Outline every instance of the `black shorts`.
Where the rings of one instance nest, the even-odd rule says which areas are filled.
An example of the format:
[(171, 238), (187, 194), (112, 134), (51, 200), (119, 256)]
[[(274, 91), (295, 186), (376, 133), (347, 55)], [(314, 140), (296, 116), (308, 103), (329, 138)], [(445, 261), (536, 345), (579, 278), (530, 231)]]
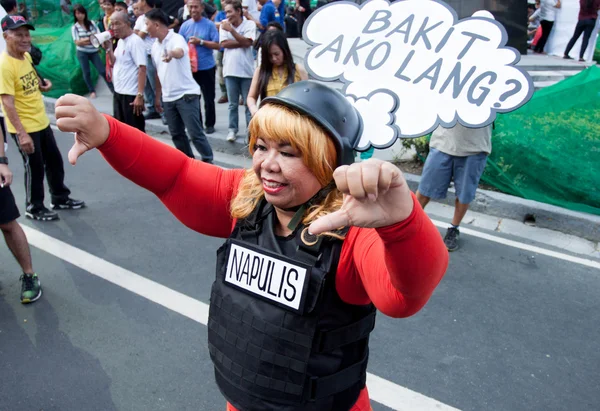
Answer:
[(9, 223), (15, 220), (20, 217), (20, 214), (16, 204), (15, 199), (11, 190), (9, 186), (0, 189), (0, 225)]

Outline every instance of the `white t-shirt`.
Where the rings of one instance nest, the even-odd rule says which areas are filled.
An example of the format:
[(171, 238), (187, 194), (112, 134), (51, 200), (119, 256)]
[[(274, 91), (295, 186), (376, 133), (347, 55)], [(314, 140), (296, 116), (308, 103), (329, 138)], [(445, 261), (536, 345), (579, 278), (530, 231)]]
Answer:
[[(252, 46), (244, 48), (228, 48), (224, 49), (223, 62), (223, 77), (229, 76), (245, 78), (252, 78), (254, 73), (254, 59), (252, 50)], [(251, 39), (254, 41), (256, 37), (256, 24), (252, 21), (244, 18), (242, 22), (239, 26), (233, 28), (242, 36)], [(219, 33), (220, 37), (220, 42), (227, 40), (235, 40), (235, 38), (230, 32), (226, 31), (221, 28)]]
[(146, 18), (144, 14), (143, 14), (138, 17), (134, 26), (134, 30), (140, 31), (142, 33), (146, 34), (146, 36), (143, 40), (146, 48), (146, 53), (150, 55), (152, 47), (156, 39), (148, 35), (147, 27), (146, 22)]
[[(189, 54), (189, 47), (184, 37), (170, 30), (162, 42), (157, 39), (152, 48), (152, 58), (157, 71), (162, 89), (162, 97), (164, 102), (171, 102), (179, 99), (188, 94), (200, 95), (200, 88), (192, 76)], [(179, 59), (172, 58), (168, 63), (162, 60), (164, 53), (179, 48), (184, 51), (184, 56)]]
[(146, 56), (143, 39), (133, 33), (127, 37), (118, 41), (116, 49), (114, 50), (115, 62), (113, 69), (113, 83), (115, 92), (119, 94), (136, 96), (138, 92), (138, 76), (139, 66), (146, 66)]
[(555, 21), (556, 17), (557, 10), (559, 10), (555, 7), (558, 3), (558, 0), (541, 0), (540, 11), (540, 19), (548, 21)]
[(463, 157), (478, 154), (482, 152), (490, 154), (492, 149), (491, 138), (492, 140), (492, 125), (480, 128), (469, 128), (457, 123), (454, 127), (449, 129), (440, 126), (432, 133), (430, 141), (430, 146), (446, 154), (459, 157)]
[(261, 12), (258, 9), (257, 0), (242, 0), (242, 5), (243, 7), (247, 7), (248, 11), (255, 19), (259, 20)]

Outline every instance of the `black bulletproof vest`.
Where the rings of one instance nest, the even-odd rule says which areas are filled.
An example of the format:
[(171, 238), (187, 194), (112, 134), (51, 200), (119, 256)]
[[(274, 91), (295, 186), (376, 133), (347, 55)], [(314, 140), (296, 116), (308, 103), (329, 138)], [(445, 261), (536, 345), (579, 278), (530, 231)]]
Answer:
[[(211, 291), (208, 331), (209, 351), (214, 364), (216, 381), (224, 397), (240, 411), (342, 411), (351, 409), (365, 385), (369, 335), (375, 325), (375, 309), (373, 305), (359, 306), (347, 304), (340, 299), (335, 288), (335, 276), (343, 241), (322, 236), (316, 244), (309, 246), (300, 239), (303, 227), (299, 227), (291, 236), (284, 239), (275, 235), (276, 216), (271, 205), (263, 200), (250, 217), (238, 222), (230, 238), (218, 251), (216, 278)], [(240, 246), (250, 250), (269, 255), (299, 266), (308, 267), (301, 306), (296, 310), (240, 287), (249, 284), (257, 284), (270, 292), (272, 298), (297, 296), (293, 291), (301, 292), (300, 286), (293, 290), (281, 280), (271, 282), (268, 278), (270, 264), (254, 264), (263, 268), (259, 275), (249, 262), (245, 274), (240, 274), (243, 261)], [(237, 277), (240, 282), (231, 284)]]

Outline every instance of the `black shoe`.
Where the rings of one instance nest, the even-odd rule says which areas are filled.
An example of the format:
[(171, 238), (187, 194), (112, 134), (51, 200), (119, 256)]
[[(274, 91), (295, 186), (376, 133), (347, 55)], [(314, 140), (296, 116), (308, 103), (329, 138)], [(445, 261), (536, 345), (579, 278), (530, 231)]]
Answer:
[(208, 134), (213, 134), (215, 132), (215, 128), (213, 127), (208, 127), (205, 129), (205, 133)]
[(46, 207), (36, 209), (28, 208), (25, 213), (26, 217), (35, 220), (43, 221), (47, 221), (58, 220), (59, 218), (58, 213), (48, 210)]
[(573, 58), (567, 55), (565, 55), (564, 54), (563, 59), (569, 60), (573, 60)]
[(453, 227), (449, 227), (447, 231), (446, 235), (444, 239), (444, 242), (447, 248), (447, 250), (451, 252), (457, 250), (459, 247), (458, 241), (460, 236), (460, 232), (458, 228)]
[(160, 114), (157, 112), (152, 112), (144, 114), (144, 118), (147, 120), (156, 119), (161, 118)]
[(54, 203), (51, 204), (52, 208), (52, 209), (56, 210), (57, 209), (64, 210), (68, 209), (73, 210), (80, 209), (85, 207), (85, 202), (81, 200), (77, 200), (69, 198), (66, 200)]

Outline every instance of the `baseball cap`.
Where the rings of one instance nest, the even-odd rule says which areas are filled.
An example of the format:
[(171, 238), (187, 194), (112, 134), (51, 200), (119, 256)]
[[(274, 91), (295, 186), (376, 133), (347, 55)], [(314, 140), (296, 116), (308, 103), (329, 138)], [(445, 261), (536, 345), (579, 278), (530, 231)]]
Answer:
[(14, 30), (20, 27), (24, 26), (31, 30), (36, 30), (23, 16), (19, 15), (6, 15), (1, 21), (1, 26), (3, 31), (10, 30)]

